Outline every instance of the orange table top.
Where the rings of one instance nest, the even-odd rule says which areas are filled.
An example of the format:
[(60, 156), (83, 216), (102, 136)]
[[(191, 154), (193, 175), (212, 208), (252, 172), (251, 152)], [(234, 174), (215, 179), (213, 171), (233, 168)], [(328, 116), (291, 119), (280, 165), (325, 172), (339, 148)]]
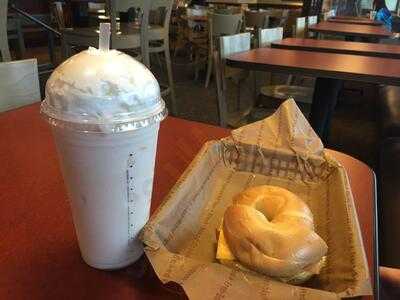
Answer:
[(355, 42), (336, 40), (301, 38), (285, 38), (285, 39), (273, 42), (270, 47), (274, 48), (300, 50), (321, 52), (336, 53), (349, 54), (380, 57), (400, 59), (400, 45), (386, 44), (375, 43)]
[(315, 77), (334, 78), (348, 80), (395, 85), (400, 85), (400, 60), (396, 59), (358, 55), (353, 55), (338, 53), (331, 53), (311, 51), (264, 48), (259, 48), (229, 56), (226, 60), (227, 65), (238, 68), (271, 72), (278, 72)]
[(376, 20), (372, 20), (367, 18), (355, 18), (357, 17), (351, 18), (342, 18), (332, 17), (327, 20), (328, 22), (343, 23), (351, 24), (368, 25), (378, 26), (382, 25), (382, 22)]
[[(67, 197), (59, 167), (55, 147), (49, 126), (40, 117), (38, 103), (29, 106), (0, 114), (0, 245), (0, 299), (173, 299), (182, 299), (182, 295), (172, 293), (160, 283), (143, 259), (134, 265), (119, 271), (102, 271), (94, 269), (85, 264), (81, 258), (67, 201)], [(152, 205), (153, 212), (201, 147), (206, 140), (222, 138), (230, 133), (227, 129), (170, 117), (161, 123), (158, 147)], [(330, 151), (331, 155), (343, 164), (348, 173), (357, 209), (366, 252), (372, 277), (374, 275), (374, 205), (375, 197), (373, 172), (369, 167), (357, 160), (341, 153)]]
[(321, 33), (341, 35), (348, 36), (356, 36), (368, 38), (389, 38), (393, 34), (383, 26), (376, 26), (372, 25), (341, 23), (324, 21), (317, 24), (308, 27), (309, 31)]

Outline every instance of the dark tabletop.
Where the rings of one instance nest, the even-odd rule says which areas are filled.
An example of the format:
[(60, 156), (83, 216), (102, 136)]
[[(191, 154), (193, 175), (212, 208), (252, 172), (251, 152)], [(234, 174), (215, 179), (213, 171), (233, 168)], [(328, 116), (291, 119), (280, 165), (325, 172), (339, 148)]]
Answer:
[(400, 85), (400, 60), (387, 58), (332, 53), (316, 52), (297, 50), (278, 49), (268, 48), (259, 48), (233, 55), (227, 58), (226, 62), (228, 66), (246, 69), (273, 72), (287, 73), (296, 75), (353, 80), (357, 81), (396, 85)]
[(382, 22), (365, 18), (337, 18), (333, 17), (328, 19), (328, 22), (341, 23), (354, 24), (365, 25), (369, 25), (378, 26), (382, 25)]
[(309, 31), (314, 32), (329, 34), (349, 36), (355, 36), (369, 38), (387, 38), (392, 36), (392, 33), (383, 26), (363, 25), (358, 24), (338, 23), (325, 21), (308, 27)]
[(310, 51), (334, 53), (338, 53), (360, 55), (381, 57), (400, 59), (400, 45), (385, 44), (373, 43), (353, 42), (338, 40), (305, 39), (299, 38), (285, 38), (285, 39), (274, 42), (271, 45), (272, 48), (289, 49)]

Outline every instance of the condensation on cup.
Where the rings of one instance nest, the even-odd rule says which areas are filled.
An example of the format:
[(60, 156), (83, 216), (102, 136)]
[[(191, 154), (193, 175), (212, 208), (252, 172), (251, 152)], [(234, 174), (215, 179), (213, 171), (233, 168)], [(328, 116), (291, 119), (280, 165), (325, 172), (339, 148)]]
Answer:
[(161, 98), (159, 85), (151, 72), (143, 65), (131, 57), (116, 50), (105, 51), (90, 48), (64, 61), (53, 73), (46, 84), (46, 96), (41, 106), (42, 114), (52, 127), (64, 179), (67, 189), (77, 237), (83, 259), (90, 266), (101, 269), (116, 269), (124, 267), (136, 261), (143, 253), (142, 245), (138, 238), (139, 233), (149, 218), (159, 123), (165, 118), (167, 113), (164, 102)]

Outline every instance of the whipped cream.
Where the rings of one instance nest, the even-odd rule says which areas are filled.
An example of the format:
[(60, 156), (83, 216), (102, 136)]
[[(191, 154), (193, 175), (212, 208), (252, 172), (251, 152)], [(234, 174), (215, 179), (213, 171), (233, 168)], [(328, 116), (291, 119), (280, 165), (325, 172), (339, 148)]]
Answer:
[(71, 57), (54, 70), (46, 85), (46, 97), (42, 104), (42, 112), (51, 119), (51, 124), (56, 125), (61, 122), (73, 124), (72, 129), (88, 131), (124, 131), (139, 128), (164, 118), (166, 113), (165, 104), (160, 95), (160, 87), (154, 75), (142, 64), (130, 56), (116, 50), (102, 51), (94, 48), (90, 48)]

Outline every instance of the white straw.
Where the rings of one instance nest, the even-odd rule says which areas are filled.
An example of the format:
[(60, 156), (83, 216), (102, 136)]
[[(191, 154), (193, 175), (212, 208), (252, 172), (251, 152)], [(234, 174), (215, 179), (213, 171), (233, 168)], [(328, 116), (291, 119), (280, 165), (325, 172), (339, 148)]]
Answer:
[(99, 50), (104, 51), (109, 51), (110, 45), (110, 23), (100, 23), (99, 34)]

